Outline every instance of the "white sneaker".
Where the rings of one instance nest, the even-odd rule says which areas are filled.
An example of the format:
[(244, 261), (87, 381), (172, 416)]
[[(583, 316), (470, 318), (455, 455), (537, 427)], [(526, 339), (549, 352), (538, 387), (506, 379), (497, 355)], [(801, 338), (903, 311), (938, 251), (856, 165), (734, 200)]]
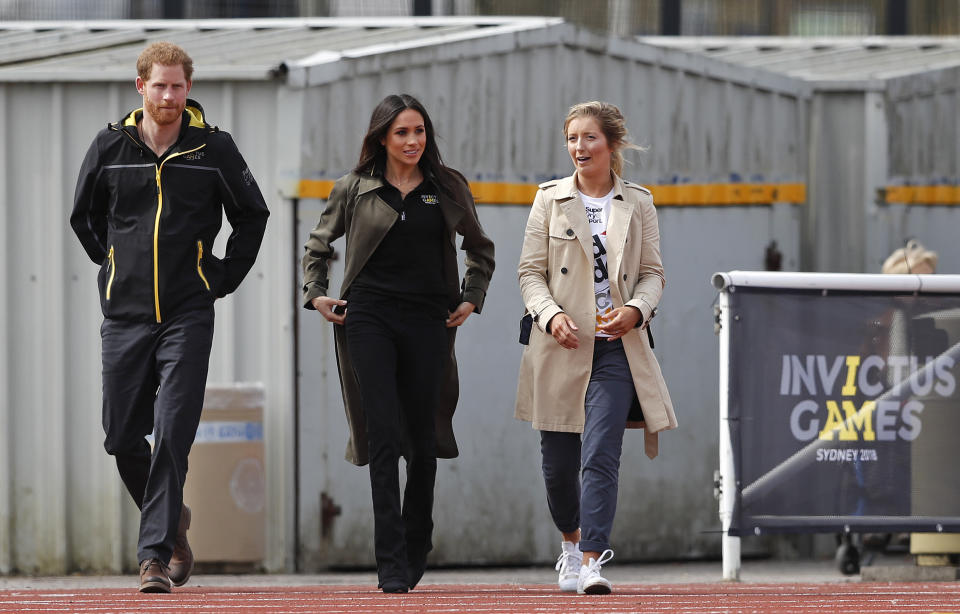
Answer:
[(585, 565), (581, 565), (577, 586), (577, 594), (603, 595), (612, 593), (612, 588), (611, 583), (600, 575), (602, 565), (611, 560), (614, 554), (613, 550), (607, 549), (602, 553), (598, 559), (592, 559)]
[(555, 568), (559, 573), (559, 577), (558, 582), (560, 590), (564, 591), (573, 592), (577, 590), (579, 577), (579, 571), (582, 565), (582, 554), (579, 548), (578, 544), (568, 541), (562, 541), (561, 547), (562, 551), (557, 561)]

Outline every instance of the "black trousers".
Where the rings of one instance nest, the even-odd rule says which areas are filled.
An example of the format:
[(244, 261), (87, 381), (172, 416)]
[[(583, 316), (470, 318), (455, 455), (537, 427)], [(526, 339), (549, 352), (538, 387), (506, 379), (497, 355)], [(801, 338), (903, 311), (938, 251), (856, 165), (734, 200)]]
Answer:
[[(402, 301), (351, 296), (347, 307), (346, 330), (348, 350), (360, 386), (369, 444), (369, 468), (374, 514), (374, 547), (380, 584), (391, 581), (415, 584), (423, 570), (427, 554), (432, 548), (432, 513), (436, 466), (435, 410), (447, 352), (447, 335), (443, 316)], [(399, 458), (405, 455), (407, 477), (402, 506), (399, 488)]]
[[(195, 437), (202, 409), (214, 324), (213, 307), (208, 310), (192, 311), (172, 317), (160, 324), (105, 319), (101, 327), (103, 375), (103, 423), (106, 451), (115, 457), (121, 478), (141, 512), (138, 546), (138, 561), (156, 558), (168, 563), (172, 554), (178, 526), (189, 452)], [(153, 450), (145, 438), (152, 432), (154, 436)]]

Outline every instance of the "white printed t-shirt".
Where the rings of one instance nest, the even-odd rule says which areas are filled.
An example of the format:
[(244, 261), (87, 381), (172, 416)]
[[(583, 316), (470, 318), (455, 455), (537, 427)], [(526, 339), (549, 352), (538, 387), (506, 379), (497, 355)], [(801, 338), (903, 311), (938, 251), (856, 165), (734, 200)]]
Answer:
[(594, 268), (594, 285), (596, 309), (596, 325), (595, 336), (602, 337), (611, 337), (600, 331), (599, 326), (612, 319), (614, 310), (611, 294), (607, 266), (606, 233), (608, 219), (614, 190), (612, 189), (605, 196), (598, 198), (590, 197), (579, 191), (579, 195), (584, 205), (587, 218), (590, 225), (593, 242)]

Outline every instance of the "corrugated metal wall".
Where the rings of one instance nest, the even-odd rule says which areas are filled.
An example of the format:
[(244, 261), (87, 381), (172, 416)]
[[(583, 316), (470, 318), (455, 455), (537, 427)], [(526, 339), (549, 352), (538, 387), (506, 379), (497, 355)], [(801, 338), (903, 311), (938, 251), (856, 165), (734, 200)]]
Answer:
[(960, 102), (960, 69), (950, 68), (882, 81), (832, 85), (814, 93), (810, 114), (809, 206), (804, 212), (804, 241), (801, 260), (808, 271), (878, 273), (886, 256), (913, 237), (940, 254), (939, 273), (954, 273), (960, 262), (960, 247), (952, 238), (960, 201), (960, 137), (957, 114)]
[[(420, 98), (431, 113), (446, 162), (478, 181), (537, 182), (572, 171), (560, 129), (568, 106), (588, 98), (606, 99), (622, 106), (635, 141), (650, 148), (644, 154), (629, 153), (628, 178), (641, 183), (774, 182), (802, 181), (805, 175), (806, 87), (774, 76), (741, 71), (701, 58), (588, 36), (567, 26), (531, 36), (396, 53), (382, 61), (369, 60), (338, 64), (338, 77), (306, 89), (303, 176), (332, 180), (354, 164), (373, 106), (387, 93), (408, 92)], [(623, 459), (619, 510), (613, 538), (619, 558), (630, 559), (694, 556), (719, 553), (716, 505), (712, 497), (712, 473), (717, 464), (717, 357), (709, 276), (717, 270), (762, 268), (765, 245), (776, 239), (788, 270), (798, 267), (800, 217), (797, 204), (747, 207), (660, 207), (659, 213), (667, 286), (660, 314), (653, 324), (658, 354), (675, 402), (681, 429), (662, 435), (662, 455), (652, 463), (644, 456), (639, 432), (628, 433)], [(434, 561), (438, 563), (518, 563), (553, 560), (557, 538), (548, 514), (539, 466), (539, 438), (530, 425), (512, 418), (521, 347), (516, 340), (522, 306), (515, 274), (529, 203), (479, 206), (480, 218), (497, 245), (497, 268), (483, 314), (471, 318), (457, 335), (462, 395), (455, 421), (462, 456), (439, 464)], [(303, 312), (300, 327), (300, 559), (303, 569), (372, 563), (372, 523), (367, 472), (342, 461), (346, 433), (330, 329), (316, 313)], [(304, 241), (323, 208), (322, 200), (300, 202), (299, 235)], [(331, 287), (339, 288), (341, 262), (337, 262)], [(324, 528), (325, 501), (328, 514), (340, 510)]]
[[(939, 254), (938, 273), (960, 273), (960, 244), (955, 239), (960, 198), (960, 97), (960, 68), (952, 68), (890, 80), (886, 93), (886, 115), (888, 126), (889, 173), (888, 186), (914, 185), (938, 188), (949, 194), (939, 203), (923, 203), (922, 196), (910, 204), (893, 203), (887, 204), (889, 236), (879, 234), (877, 244), (887, 239), (887, 248), (899, 247), (910, 237), (916, 238)], [(879, 270), (878, 260), (889, 254), (873, 254), (873, 264)]]
[(652, 183), (727, 181), (764, 182), (803, 181), (806, 172), (806, 109), (796, 99), (808, 97), (809, 86), (775, 74), (740, 68), (691, 54), (597, 36), (562, 25), (541, 30), (422, 49), (399, 51), (383, 56), (342, 61), (334, 67), (318, 66), (299, 78), (311, 86), (306, 104), (303, 168), (308, 177), (333, 178), (356, 163), (356, 142), (331, 138), (326, 126), (367, 126), (371, 109), (386, 93), (408, 91), (430, 101), (433, 122), (445, 128), (441, 145), (449, 163), (460, 163), (470, 180), (537, 182), (566, 171), (567, 155), (560, 134), (567, 109), (575, 102), (601, 97), (619, 103), (628, 119), (634, 142), (651, 148), (647, 154), (626, 153), (635, 164), (630, 168)]
[[(96, 267), (87, 258), (68, 225), (79, 164), (97, 130), (142, 103), (131, 80), (127, 83), (0, 84), (0, 144), (0, 188), (2, 196), (0, 267), (5, 276), (0, 305), (6, 341), (0, 359), (0, 573), (62, 573), (74, 571), (116, 571), (134, 568), (138, 516), (102, 446), (100, 411), (99, 305), (96, 288)], [(267, 83), (198, 83), (191, 95), (202, 103), (210, 121), (233, 133), (273, 210), (260, 258), (238, 294), (217, 303), (217, 325), (210, 374), (210, 382), (259, 381), (265, 384), (269, 513), (269, 567), (280, 569), (291, 564), (292, 510), (292, 336), (291, 211), (277, 195), (276, 85)]]

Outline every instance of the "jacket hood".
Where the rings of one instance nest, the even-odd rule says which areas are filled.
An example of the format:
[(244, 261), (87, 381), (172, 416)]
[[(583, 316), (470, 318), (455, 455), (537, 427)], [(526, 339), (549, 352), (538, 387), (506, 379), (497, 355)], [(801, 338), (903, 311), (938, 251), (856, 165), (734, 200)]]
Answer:
[[(184, 112), (189, 120), (186, 127), (212, 129), (213, 127), (206, 123), (203, 108), (197, 101), (187, 98)], [(144, 109), (140, 107), (129, 112), (119, 121), (111, 126), (115, 129), (121, 130), (127, 128), (136, 126), (138, 119), (142, 117)]]

